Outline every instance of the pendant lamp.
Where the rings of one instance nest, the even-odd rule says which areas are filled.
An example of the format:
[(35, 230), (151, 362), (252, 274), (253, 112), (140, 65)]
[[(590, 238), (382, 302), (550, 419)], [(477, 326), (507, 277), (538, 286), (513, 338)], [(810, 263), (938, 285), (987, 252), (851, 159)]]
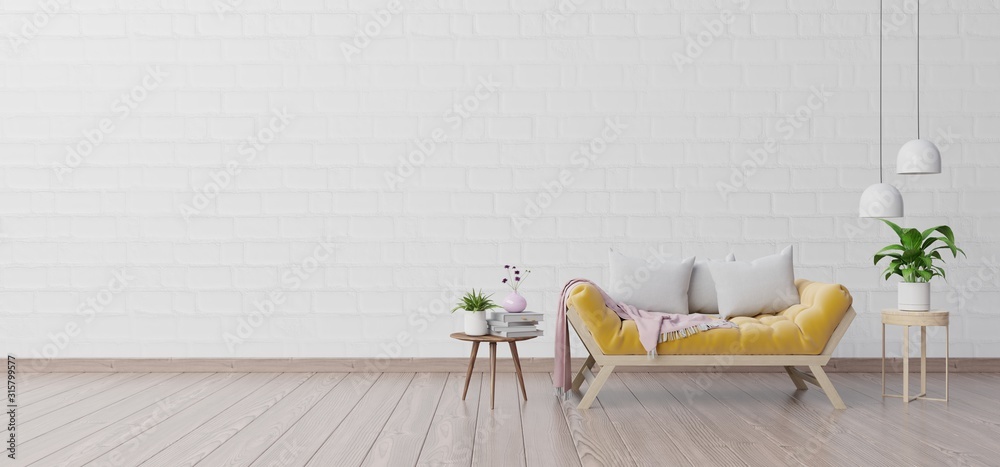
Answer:
[(932, 141), (920, 138), (920, 4), (919, 0), (916, 4), (916, 70), (916, 114), (917, 138), (904, 144), (899, 151), (897, 158), (897, 174), (941, 174), (941, 158), (939, 150)]
[(882, 7), (883, 1), (880, 1), (880, 20), (878, 24), (879, 42), (879, 126), (879, 183), (869, 186), (862, 194), (859, 207), (859, 215), (863, 218), (894, 218), (903, 216), (903, 200), (899, 191), (892, 185), (884, 183), (882, 165), (882, 70)]

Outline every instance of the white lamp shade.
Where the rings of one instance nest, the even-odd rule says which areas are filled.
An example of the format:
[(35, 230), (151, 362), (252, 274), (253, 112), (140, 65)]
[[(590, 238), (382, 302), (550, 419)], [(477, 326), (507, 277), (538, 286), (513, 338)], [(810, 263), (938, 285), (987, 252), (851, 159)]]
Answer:
[(897, 174), (937, 174), (941, 173), (941, 157), (938, 148), (930, 141), (922, 139), (915, 139), (904, 144), (899, 151), (897, 161)]
[(859, 209), (860, 218), (894, 218), (903, 217), (903, 200), (901, 194), (894, 186), (884, 183), (878, 183), (870, 186), (864, 191), (861, 197)]

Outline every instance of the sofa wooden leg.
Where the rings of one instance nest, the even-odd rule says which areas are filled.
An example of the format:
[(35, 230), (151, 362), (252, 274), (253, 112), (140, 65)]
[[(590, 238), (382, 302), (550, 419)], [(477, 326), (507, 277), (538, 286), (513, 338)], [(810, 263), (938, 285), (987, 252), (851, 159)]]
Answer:
[(578, 372), (572, 383), (572, 390), (579, 390), (582, 384), (585, 379), (585, 374), (587, 371), (592, 369), (596, 362), (596, 361), (592, 355), (588, 355), (588, 356), (584, 364)]
[(825, 393), (835, 409), (846, 410), (846, 406), (829, 378), (820, 365), (810, 365), (810, 369), (813, 375)]
[(806, 383), (800, 376), (795, 368), (791, 366), (784, 366), (785, 370), (798, 390), (807, 390), (808, 388)]
[(597, 395), (615, 368), (613, 365), (602, 366), (596, 378), (591, 382), (589, 387), (578, 406), (578, 409), (583, 410), (589, 409), (594, 400), (596, 399)]

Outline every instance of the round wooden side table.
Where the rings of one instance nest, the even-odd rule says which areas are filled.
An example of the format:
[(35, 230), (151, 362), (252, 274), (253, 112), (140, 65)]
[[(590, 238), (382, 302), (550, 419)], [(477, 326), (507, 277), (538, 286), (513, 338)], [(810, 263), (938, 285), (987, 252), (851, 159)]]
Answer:
[[(882, 397), (898, 397), (903, 399), (905, 404), (916, 399), (939, 401), (948, 401), (948, 371), (950, 352), (949, 311), (936, 311), (916, 312), (893, 309), (884, 309), (881, 314), (882, 328)], [(945, 389), (944, 398), (932, 398), (926, 397), (926, 366), (927, 326), (941, 326), (945, 328), (946, 338), (945, 377)], [(903, 394), (887, 394), (885, 390), (885, 325), (898, 325), (903, 327), (904, 340), (902, 345), (903, 367)], [(911, 326), (920, 326), (921, 341), (920, 345), (921, 363), (920, 393), (911, 399), (909, 395), (909, 330)]]
[(528, 337), (509, 338), (489, 335), (479, 336), (470, 336), (464, 333), (453, 333), (449, 337), (462, 341), (472, 342), (473, 345), (469, 362), (465, 384), (461, 400), (465, 400), (477, 356), (480, 343), (489, 343), (490, 349), (490, 362), (491, 386), (490, 390), (491, 402), (491, 411), (494, 407), (496, 373), (496, 352), (497, 344), (505, 342), (509, 344), (510, 350), (523, 397), (527, 401), (527, 396), (524, 382), (516, 346), (516, 342), (532, 339), (536, 336)]

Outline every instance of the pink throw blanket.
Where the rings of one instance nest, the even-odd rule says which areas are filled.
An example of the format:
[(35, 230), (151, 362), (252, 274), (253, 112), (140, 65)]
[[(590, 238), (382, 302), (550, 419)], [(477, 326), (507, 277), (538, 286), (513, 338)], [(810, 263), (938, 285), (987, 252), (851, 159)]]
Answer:
[(602, 289), (591, 281), (584, 279), (572, 279), (565, 285), (560, 295), (556, 326), (554, 382), (557, 392), (564, 393), (570, 390), (572, 385), (570, 370), (570, 348), (568, 326), (566, 315), (568, 293), (575, 286), (582, 283), (590, 284), (601, 292), (606, 306), (614, 311), (621, 319), (635, 321), (638, 329), (640, 341), (650, 357), (656, 356), (657, 343), (680, 339), (705, 330), (720, 328), (736, 328), (735, 323), (699, 314), (686, 315), (651, 312), (638, 309), (628, 304), (616, 302)]

